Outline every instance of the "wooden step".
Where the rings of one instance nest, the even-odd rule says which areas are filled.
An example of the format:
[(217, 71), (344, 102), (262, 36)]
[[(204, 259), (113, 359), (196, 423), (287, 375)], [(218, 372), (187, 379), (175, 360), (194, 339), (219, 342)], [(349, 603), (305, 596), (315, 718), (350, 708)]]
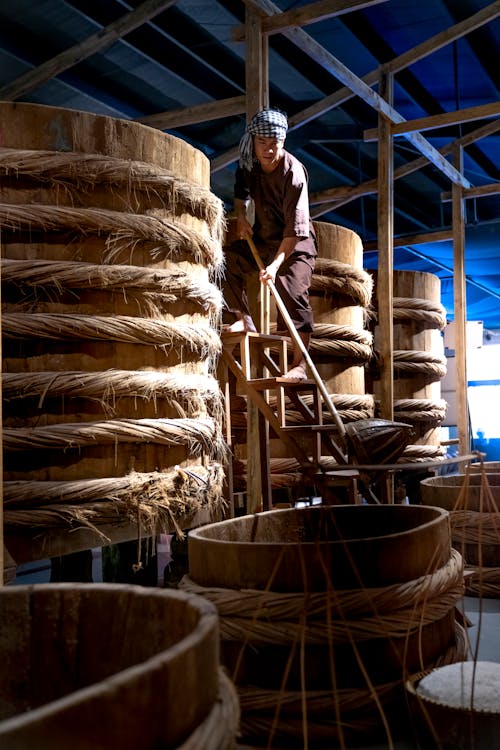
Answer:
[(296, 433), (304, 432), (305, 433), (309, 432), (320, 433), (330, 433), (336, 431), (338, 431), (336, 426), (332, 424), (304, 424), (302, 425), (290, 425), (282, 426), (281, 429), (283, 432)]
[(284, 341), (291, 344), (292, 342), (291, 338), (288, 336), (273, 334), (266, 334), (258, 332), (249, 332), (245, 331), (239, 332), (227, 332), (221, 331), (221, 339), (224, 345), (233, 346), (239, 343), (246, 338), (253, 344), (260, 344), (269, 346), (273, 344), (280, 343)]
[(282, 387), (288, 390), (295, 391), (307, 390), (312, 391), (317, 390), (317, 385), (315, 381), (311, 379), (299, 380), (290, 380), (282, 376), (277, 377), (263, 378), (256, 378), (250, 379), (247, 381), (256, 391), (270, 390)]

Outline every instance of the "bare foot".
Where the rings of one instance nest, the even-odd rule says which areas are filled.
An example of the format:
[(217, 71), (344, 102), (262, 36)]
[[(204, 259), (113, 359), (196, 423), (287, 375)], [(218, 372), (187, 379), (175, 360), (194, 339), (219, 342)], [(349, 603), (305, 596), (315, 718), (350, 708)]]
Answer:
[(231, 324), (223, 325), (222, 332), (227, 333), (252, 332), (256, 332), (256, 328), (251, 317), (248, 315), (244, 315)]
[(305, 364), (301, 363), (291, 368), (283, 377), (284, 379), (298, 381), (307, 379), (307, 372)]

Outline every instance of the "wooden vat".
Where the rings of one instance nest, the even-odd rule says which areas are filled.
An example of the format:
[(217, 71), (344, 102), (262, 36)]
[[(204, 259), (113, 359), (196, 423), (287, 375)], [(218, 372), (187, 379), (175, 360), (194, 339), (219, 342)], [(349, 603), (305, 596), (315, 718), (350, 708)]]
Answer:
[[(421, 493), (421, 499), (424, 504), (444, 508), (449, 511), (456, 509), (463, 508), (474, 511), (480, 511), (483, 494), (482, 487), (482, 481), (480, 473), (474, 473), (474, 475), (456, 474), (429, 477), (421, 481), (420, 485)], [(489, 488), (496, 503), (500, 505), (500, 473), (487, 474), (487, 481)]]
[[(372, 336), (365, 328), (365, 313), (371, 302), (372, 284), (371, 276), (363, 270), (363, 247), (360, 237), (353, 231), (341, 226), (315, 221), (314, 225), (318, 243), (318, 256), (311, 286), (310, 299), (314, 314), (314, 330), (311, 343), (311, 356), (330, 394), (352, 394), (365, 395), (364, 367), (372, 355)], [(373, 416), (373, 412), (360, 416)]]
[(458, 474), (432, 477), (422, 480), (420, 484), (420, 494), (424, 504), (444, 508), (450, 512), (452, 543), (462, 554), (469, 573), (465, 580), (467, 594), (497, 597), (500, 593), (500, 474), (492, 473), (474, 473), (468, 474)]
[[(411, 424), (415, 432), (414, 443), (405, 450), (405, 458), (443, 458), (444, 452), (440, 446), (439, 428), (446, 414), (446, 403), (441, 397), (441, 380), (446, 373), (446, 360), (441, 332), (446, 324), (445, 312), (440, 301), (440, 278), (432, 274), (408, 271), (394, 271), (393, 282), (393, 302), (394, 420)], [(379, 382), (376, 376), (373, 382), (373, 391), (378, 399)], [(378, 349), (378, 328), (375, 332), (375, 348)]]
[(0, 653), (3, 665), (0, 693), (0, 745), (7, 750), (24, 750), (30, 746), (39, 750), (107, 750), (114, 747), (124, 750), (176, 748), (192, 737), (192, 748), (206, 748), (202, 741), (195, 742), (195, 735), (209, 720), (218, 702), (224, 703), (229, 721), (225, 725), (217, 718), (220, 748), (234, 748), (238, 711), (234, 688), (219, 673), (218, 613), (212, 603), (182, 592), (112, 584), (40, 584), (5, 588), (0, 591)]
[[(454, 660), (461, 651), (454, 620), (454, 605), (463, 592), (461, 557), (451, 549), (447, 512), (422, 506), (336, 506), (277, 510), (213, 524), (192, 531), (189, 536), (189, 574), (181, 583), (181, 588), (211, 599), (218, 607), (221, 625), (222, 660), (236, 683), (241, 703), (243, 737), (263, 743), (275, 734), (276, 747), (303, 747), (306, 737), (311, 747), (330, 747), (344, 735), (359, 739), (364, 732), (383, 733), (382, 713), (386, 713), (395, 727), (402, 704), (403, 676), (447, 660)], [(415, 581), (415, 598), (399, 600), (400, 593)], [(439, 593), (432, 589), (440, 578)]]
[[(220, 393), (213, 373), (220, 342), (215, 327), (220, 311), (220, 295), (211, 278), (222, 261), (221, 242), (222, 205), (209, 191), (209, 164), (205, 156), (185, 142), (142, 124), (81, 112), (28, 104), (1, 102), (2, 137), (1, 171), (3, 387), (6, 529), (87, 523), (126, 517), (170, 524), (184, 510), (188, 519), (200, 505), (219, 507), (221, 499)], [(188, 468), (199, 480), (180, 473), (177, 467)], [(211, 485), (211, 497), (199, 489)]]

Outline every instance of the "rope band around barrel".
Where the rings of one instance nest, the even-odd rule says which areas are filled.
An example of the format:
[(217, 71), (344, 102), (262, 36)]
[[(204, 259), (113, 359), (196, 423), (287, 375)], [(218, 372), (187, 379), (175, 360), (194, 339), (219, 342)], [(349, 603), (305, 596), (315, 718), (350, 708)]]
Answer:
[(61, 341), (74, 340), (113, 341), (162, 347), (183, 346), (190, 351), (199, 353), (200, 357), (214, 356), (221, 351), (221, 339), (207, 323), (203, 326), (172, 321), (118, 315), (108, 316), (46, 313), (6, 313), (2, 319), (3, 336), (13, 339), (24, 338), (41, 338)]
[(128, 294), (132, 290), (156, 293), (164, 296), (169, 295), (168, 301), (173, 302), (179, 299), (186, 299), (197, 302), (205, 309), (219, 311), (222, 307), (222, 296), (220, 290), (213, 284), (200, 278), (194, 278), (174, 264), (171, 268), (152, 269), (135, 266), (93, 264), (89, 263), (40, 260), (18, 260), (2, 259), (2, 282), (20, 285), (55, 287), (59, 290), (66, 289), (103, 289), (109, 291), (116, 289), (121, 292), (126, 287)]
[(393, 317), (395, 322), (399, 322), (407, 320), (423, 323), (428, 327), (436, 328), (442, 331), (446, 326), (446, 311), (444, 307), (441, 303), (430, 300), (414, 298), (393, 297)]
[(393, 364), (394, 370), (403, 373), (418, 373), (434, 377), (439, 380), (446, 375), (447, 367), (446, 358), (426, 352), (413, 350), (395, 350), (393, 353)]
[(457, 544), (462, 543), (472, 544), (470, 543), (498, 545), (500, 555), (500, 513), (483, 511), (481, 512), (469, 510), (453, 510), (449, 512), (453, 539)]
[(206, 717), (183, 743), (174, 750), (235, 750), (235, 739), (238, 735), (240, 715), (238, 694), (233, 684), (220, 668), (219, 671), (219, 686), (218, 697)]
[(196, 464), (190, 462), (189, 467), (179, 466), (169, 471), (144, 473), (132, 472), (124, 476), (72, 481), (8, 481), (4, 483), (4, 499), (5, 505), (4, 520), (6, 527), (53, 528), (73, 528), (83, 526), (91, 528), (101, 536), (105, 544), (110, 541), (106, 534), (105, 526), (126, 519), (135, 524), (139, 519), (143, 528), (150, 529), (153, 536), (162, 531), (170, 532), (174, 531), (182, 538), (183, 532), (179, 523), (180, 518), (187, 524), (192, 515), (207, 507), (214, 514), (223, 513), (225, 505), (222, 489), (224, 472), (221, 464), (216, 462)]
[(218, 413), (222, 405), (222, 397), (218, 383), (213, 376), (203, 376), (191, 373), (176, 374), (157, 371), (140, 371), (112, 369), (98, 372), (82, 371), (55, 371), (2, 373), (2, 394), (5, 401), (36, 396), (40, 398), (39, 407), (45, 398), (62, 397), (88, 398), (106, 403), (111, 408), (116, 399), (127, 396), (149, 400), (168, 398), (186, 404), (192, 410), (201, 409), (203, 405), (210, 404)]
[(5, 174), (16, 178), (25, 177), (42, 182), (52, 183), (56, 181), (59, 187), (64, 187), (69, 191), (76, 189), (90, 190), (97, 185), (118, 185), (133, 191), (143, 191), (162, 198), (165, 209), (172, 212), (183, 207), (198, 218), (207, 222), (211, 234), (221, 241), (224, 227), (224, 209), (222, 201), (209, 190), (186, 180), (182, 180), (170, 171), (141, 161), (120, 159), (109, 155), (89, 154), (82, 152), (59, 152), (44, 150), (24, 150), (0, 148), (0, 170)]
[(103, 255), (103, 263), (113, 263), (126, 252), (130, 256), (139, 244), (146, 243), (152, 258), (159, 260), (166, 260), (179, 257), (184, 255), (196, 262), (205, 265), (214, 270), (223, 263), (221, 244), (211, 238), (191, 228), (157, 217), (144, 214), (135, 214), (96, 208), (84, 208), (30, 204), (19, 205), (9, 204), (0, 204), (0, 223), (4, 230), (35, 232), (63, 232), (82, 235), (105, 235), (106, 251)]
[(359, 269), (339, 261), (317, 257), (315, 267), (311, 282), (310, 291), (313, 294), (341, 294), (352, 298), (354, 302), (365, 308), (369, 307), (371, 303), (373, 284), (372, 276), (363, 269)]
[[(221, 635), (223, 639), (244, 641), (252, 643), (289, 643), (298, 638), (299, 620), (304, 614), (307, 619), (306, 643), (326, 643), (330, 637), (340, 641), (355, 639), (359, 640), (403, 634), (414, 628), (440, 618), (453, 607), (463, 593), (463, 569), (462, 556), (454, 549), (447, 564), (433, 573), (405, 583), (377, 589), (362, 588), (358, 590), (288, 593), (248, 590), (233, 590), (199, 586), (186, 576), (182, 579), (180, 587), (209, 599), (217, 606), (221, 620)], [(331, 613), (331, 629), (324, 618), (327, 611)]]
[(126, 443), (151, 443), (159, 445), (188, 445), (197, 454), (202, 451), (212, 451), (217, 438), (218, 426), (213, 419), (119, 419), (96, 422), (62, 423), (46, 426), (27, 428), (5, 428), (3, 434), (3, 450), (10, 451), (47, 449), (57, 447), (67, 449), (103, 445), (116, 445)]
[[(307, 710), (306, 732), (311, 741), (320, 742), (320, 747), (327, 746), (341, 738), (342, 746), (346, 735), (354, 732), (358, 738), (367, 734), (373, 726), (380, 728), (380, 715), (382, 711), (393, 712), (395, 706), (400, 710), (400, 698), (402, 691), (402, 679), (380, 684), (369, 683), (362, 687), (299, 691), (275, 690), (243, 685), (237, 685), (242, 715), (241, 730), (244, 736), (253, 737), (300, 738), (304, 732), (303, 713)], [(450, 645), (443, 653), (427, 665), (427, 669), (442, 666), (466, 659), (467, 649), (466, 637), (463, 628), (455, 623), (455, 643)]]

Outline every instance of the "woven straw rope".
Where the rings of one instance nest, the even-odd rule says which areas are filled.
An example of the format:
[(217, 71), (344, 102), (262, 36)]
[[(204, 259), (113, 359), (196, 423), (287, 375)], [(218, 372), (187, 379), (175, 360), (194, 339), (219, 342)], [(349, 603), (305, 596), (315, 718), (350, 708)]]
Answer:
[[(332, 637), (337, 642), (394, 636), (407, 633), (410, 628), (431, 622), (444, 616), (463, 593), (463, 568), (461, 555), (454, 550), (445, 566), (434, 573), (406, 583), (377, 589), (299, 593), (295, 594), (199, 587), (185, 575), (179, 587), (209, 599), (216, 605), (220, 616), (221, 637), (226, 640), (240, 640), (252, 643), (290, 643), (300, 637), (299, 617), (307, 615), (306, 643), (325, 643)], [(338, 612), (339, 620), (332, 620), (330, 627), (323, 619), (326, 611)], [(425, 603), (425, 611), (416, 609)], [(355, 614), (357, 619), (348, 619)]]
[(73, 371), (53, 371), (18, 373), (2, 373), (2, 394), (5, 400), (39, 395), (42, 402), (45, 397), (64, 396), (75, 396), (101, 400), (130, 396), (152, 399), (157, 398), (183, 399), (196, 405), (209, 401), (220, 399), (220, 391), (218, 383), (213, 376), (204, 376), (187, 373), (180, 375), (155, 371), (139, 371), (110, 369), (103, 372)]
[(225, 504), (222, 489), (224, 473), (221, 465), (212, 460), (208, 466), (191, 464), (189, 469), (179, 467), (167, 472), (136, 473), (132, 472), (123, 477), (70, 481), (10, 481), (4, 483), (4, 521), (6, 526), (51, 527), (84, 526), (94, 529), (108, 544), (110, 539), (94, 523), (104, 524), (126, 519), (150, 528), (152, 535), (156, 535), (156, 527), (174, 529), (182, 539), (183, 533), (176, 519), (183, 517), (187, 519), (196, 512), (208, 506), (215, 513), (223, 511)]
[[(203, 277), (193, 279), (168, 260), (181, 258), (207, 266), (208, 272), (219, 273), (222, 262), (221, 240), (225, 222), (222, 202), (209, 191), (150, 164), (81, 153), (0, 149), (0, 171), (16, 179), (23, 177), (20, 193), (29, 179), (67, 193), (71, 206), (0, 205), (0, 219), (5, 229), (29, 233), (30, 239), (38, 232), (62, 232), (70, 236), (104, 235), (106, 250), (101, 260), (103, 264), (114, 263), (124, 251), (131, 257), (136, 247), (148, 249), (152, 258), (166, 265), (162, 269), (37, 260), (2, 260), (2, 281), (47, 290), (48, 297), (67, 289), (104, 289), (128, 294), (152, 317), (160, 317), (163, 304), (186, 298), (208, 312), (208, 325), (175, 325), (165, 320), (143, 320), (126, 316), (38, 315), (11, 314), (4, 326), (4, 336), (61, 339), (113, 340), (195, 351), (200, 356), (214, 357), (220, 350), (220, 341), (209, 326), (217, 322), (222, 304), (221, 292)], [(196, 455), (203, 451), (217, 459), (226, 453), (217, 424), (223, 409), (217, 381), (209, 375), (202, 384), (199, 378), (186, 374), (180, 379), (166, 373), (111, 370), (97, 373), (59, 372), (12, 373), (4, 374), (4, 395), (14, 400), (39, 395), (39, 407), (47, 396), (69, 396), (98, 400), (106, 413), (112, 412), (115, 399), (125, 395), (147, 399), (170, 398), (183, 416), (204, 414), (207, 402), (217, 420), (111, 420), (10, 431), (6, 438), (16, 449), (37, 446), (98, 444), (107, 442), (152, 441), (164, 444), (190, 444)], [(164, 473), (132, 474), (122, 477), (66, 482), (6, 482), (7, 524), (57, 526), (63, 523), (91, 525), (94, 520), (114, 522), (121, 516), (147, 518), (152, 524), (165, 517), (177, 529), (176, 515), (187, 515), (205, 505), (208, 497), (216, 506), (222, 506), (222, 467), (216, 463), (194, 467)], [(142, 200), (152, 199), (173, 217), (185, 211), (207, 223), (209, 235), (155, 216), (88, 208), (75, 208), (77, 194), (93, 190), (98, 183), (105, 187), (121, 186), (131, 197), (130, 203), (143, 192)], [(45, 508), (14, 509), (17, 504), (42, 502)]]
[[(470, 484), (471, 470), (470, 464), (466, 471), (464, 480), (453, 509), (450, 513), (450, 518), (452, 537), (458, 545), (473, 544), (478, 545), (478, 555), (481, 555), (481, 545), (495, 545), (500, 555), (500, 512), (489, 483), (486, 468), (482, 462), (479, 467), (480, 483), (479, 510), (472, 510), (468, 509), (468, 493)], [(468, 564), (466, 560), (466, 571), (473, 574), (466, 577), (466, 592), (474, 595), (497, 597), (500, 593), (500, 567)]]
[(173, 211), (180, 206), (202, 220), (206, 221), (209, 226), (211, 235), (221, 243), (224, 229), (224, 209), (222, 201), (207, 189), (178, 177), (168, 170), (144, 162), (114, 158), (108, 155), (90, 154), (78, 152), (56, 152), (44, 150), (24, 150), (0, 148), (0, 168), (6, 175), (29, 177), (41, 182), (56, 183), (70, 192), (75, 188), (86, 190), (91, 189), (97, 184), (125, 186), (136, 191), (142, 191), (161, 197), (167, 210)]
[(153, 345), (163, 347), (170, 347), (175, 343), (184, 345), (192, 351), (200, 351), (200, 356), (215, 355), (221, 351), (221, 341), (217, 333), (207, 325), (198, 325), (120, 315), (108, 316), (45, 313), (6, 313), (2, 319), (3, 335), (8, 338), (43, 338), (59, 340), (77, 339), (98, 340), (109, 340), (129, 343)]
[(395, 322), (410, 320), (424, 323), (433, 328), (443, 330), (446, 325), (446, 311), (444, 307), (441, 303), (423, 299), (395, 297), (393, 300), (393, 317)]
[(135, 290), (145, 293), (153, 293), (163, 300), (173, 302), (180, 298), (198, 302), (205, 310), (218, 311), (222, 306), (222, 296), (220, 290), (213, 284), (192, 278), (184, 271), (175, 266), (162, 269), (151, 269), (134, 266), (111, 266), (77, 262), (61, 262), (41, 260), (18, 260), (2, 259), (2, 281), (33, 286), (57, 287), (57, 289), (72, 289), (93, 288), (122, 291), (125, 286), (128, 293)]
[(195, 230), (158, 217), (141, 214), (131, 214), (104, 209), (84, 208), (57, 206), (0, 204), (0, 223), (4, 229), (29, 232), (46, 231), (77, 233), (83, 235), (106, 234), (107, 252), (102, 261), (106, 263), (113, 263), (125, 251), (131, 254), (138, 244), (147, 244), (152, 257), (157, 260), (164, 260), (185, 255), (199, 263), (206, 265), (213, 270), (223, 262), (222, 246), (211, 238)]
[(478, 596), (497, 598), (500, 596), (500, 567), (493, 567), (489, 568), (470, 565), (466, 565), (466, 572), (472, 574), (466, 576), (465, 584), (466, 588), (466, 593)]
[(10, 429), (6, 428), (3, 432), (3, 444), (5, 449), (10, 451), (59, 447), (68, 448), (110, 444), (150, 442), (161, 445), (188, 445), (195, 453), (212, 450), (218, 427), (212, 418), (196, 419), (120, 419), (101, 421), (69, 423), (63, 423), (39, 427)]
[[(381, 685), (368, 684), (366, 688), (300, 692), (296, 691), (255, 689), (251, 687), (238, 686), (242, 714), (241, 727), (243, 735), (253, 737), (291, 737), (295, 741), (306, 734), (312, 740), (328, 741), (328, 747), (334, 742), (352, 731), (365, 733), (375, 726), (380, 727), (381, 717), (392, 701), (400, 696), (402, 691), (402, 679)], [(438, 667), (466, 659), (467, 639), (462, 627), (455, 624), (456, 643), (433, 662), (432, 667)], [(307, 717), (302, 716), (306, 705)]]
[(334, 260), (317, 257), (315, 265), (315, 271), (312, 277), (310, 291), (315, 292), (322, 292), (330, 294), (340, 294), (349, 296), (362, 307), (368, 308), (371, 302), (373, 285), (373, 280), (370, 274), (362, 269), (358, 269), (349, 264)]

